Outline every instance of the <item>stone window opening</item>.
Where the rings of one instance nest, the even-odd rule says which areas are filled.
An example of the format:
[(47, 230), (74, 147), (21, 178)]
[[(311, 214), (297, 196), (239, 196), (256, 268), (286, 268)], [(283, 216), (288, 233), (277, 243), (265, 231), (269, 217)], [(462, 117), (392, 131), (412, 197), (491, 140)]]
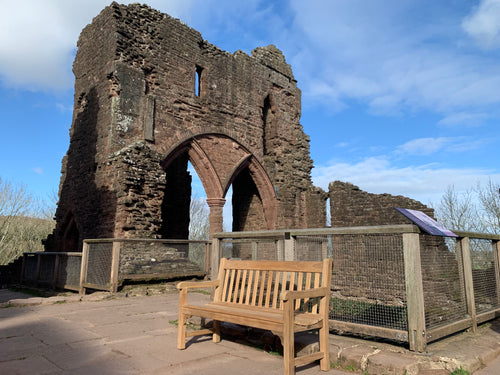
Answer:
[(331, 227), (331, 216), (330, 201), (330, 197), (329, 197), (325, 200), (326, 208), (326, 219), (325, 226), (327, 227)]
[(269, 151), (273, 150), (273, 142), (277, 136), (277, 131), (275, 121), (275, 108), (272, 97), (269, 94), (264, 100), (262, 109), (263, 133), (263, 148), (264, 154), (268, 154)]
[(200, 97), (202, 92), (203, 78), (204, 74), (204, 68), (198, 65), (196, 65), (195, 70), (195, 95), (198, 97)]

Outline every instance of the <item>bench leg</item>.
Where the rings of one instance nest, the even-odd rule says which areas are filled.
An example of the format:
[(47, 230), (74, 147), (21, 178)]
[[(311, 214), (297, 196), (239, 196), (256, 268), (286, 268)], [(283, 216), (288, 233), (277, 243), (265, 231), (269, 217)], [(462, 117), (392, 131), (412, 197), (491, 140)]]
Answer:
[(294, 335), (294, 317), (293, 304), (287, 304), (287, 306), (284, 306), (284, 327), (282, 340), (284, 361), (284, 375), (295, 375), (295, 358)]
[(331, 368), (330, 359), (329, 336), (329, 328), (328, 321), (324, 322), (322, 327), (319, 331), (319, 350), (323, 353), (323, 357), (320, 361), (320, 369), (323, 371), (327, 371)]
[(187, 316), (183, 311), (183, 307), (187, 301), (187, 290), (181, 290), (179, 296), (179, 302), (178, 325), (178, 330), (177, 349), (185, 349), (186, 337)]
[(221, 339), (220, 333), (221, 325), (220, 321), (214, 320), (213, 323), (213, 342), (215, 343), (219, 343)]
[(185, 349), (186, 338), (186, 334), (187, 318), (184, 314), (179, 314), (178, 325), (178, 333), (177, 348), (180, 349)]

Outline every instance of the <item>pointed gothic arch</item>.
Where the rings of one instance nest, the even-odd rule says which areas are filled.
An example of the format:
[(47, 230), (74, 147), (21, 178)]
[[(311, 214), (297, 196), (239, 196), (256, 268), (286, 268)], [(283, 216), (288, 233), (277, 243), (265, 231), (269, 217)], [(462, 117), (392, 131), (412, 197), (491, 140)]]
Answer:
[[(203, 185), (211, 213), (211, 234), (222, 230), (222, 211), (228, 189), (244, 170), (255, 186), (255, 192), (258, 196), (260, 203), (253, 201), (253, 205), (260, 204), (263, 215), (264, 228), (269, 229), (274, 229), (276, 225), (276, 196), (270, 179), (263, 167), (256, 158), (248, 149), (232, 138), (224, 134), (208, 133), (186, 139), (175, 146), (167, 155), (162, 164), (163, 168), (167, 171), (181, 158), (187, 166), (187, 161), (191, 162)], [(185, 201), (186, 197), (165, 197), (170, 200)], [(221, 149), (225, 149), (224, 158), (219, 157)], [(176, 215), (185, 216), (182, 212), (177, 209)], [(172, 222), (166, 213), (165, 221)], [(167, 176), (167, 186), (169, 185), (169, 176)], [(178, 205), (188, 207), (187, 203)], [(170, 184), (177, 184), (174, 180)]]

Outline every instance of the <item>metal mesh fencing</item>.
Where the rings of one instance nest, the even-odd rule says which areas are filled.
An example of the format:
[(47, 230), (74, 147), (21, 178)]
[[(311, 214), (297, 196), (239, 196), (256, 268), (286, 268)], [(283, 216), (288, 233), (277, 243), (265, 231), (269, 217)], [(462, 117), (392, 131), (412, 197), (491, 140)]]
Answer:
[(490, 240), (482, 239), (478, 239), (470, 238), (470, 244), (471, 262), (475, 304), (477, 314), (483, 313), (500, 307), (498, 292), (499, 287), (495, 269), (495, 254)]
[(460, 244), (452, 238), (441, 237), (426, 235), (420, 235), (420, 241), (421, 257), (422, 279), (425, 309), (425, 321), (427, 329), (431, 329), (466, 318), (467, 313), (464, 286), (464, 280)]
[(247, 260), (283, 260), (284, 258), (282, 242), (281, 244), (280, 241), (271, 239), (233, 239), (224, 239), (222, 242), (222, 257), (227, 258), (233, 258)]
[(294, 259), (298, 261), (320, 261), (328, 257), (332, 252), (332, 240), (331, 236), (325, 235), (312, 236), (308, 235), (309, 236), (296, 236), (295, 240)]
[(81, 263), (82, 257), (75, 255), (68, 255), (60, 255), (59, 266), (59, 272), (57, 276), (56, 283), (57, 286), (73, 290), (78, 290), (80, 281)]
[(52, 255), (39, 256), (40, 266), (38, 280), (39, 283), (51, 284), (54, 280), (54, 276), (56, 256), (51, 254)]
[(166, 279), (176, 277), (203, 276), (207, 267), (206, 264), (206, 242), (173, 241), (145, 240), (121, 240), (120, 245), (119, 274), (119, 279), (123, 280), (128, 279), (135, 279), (162, 278)]
[(25, 254), (24, 265), (24, 273), (22, 276), (24, 281), (36, 281), (37, 274), (36, 276), (36, 274), (38, 258), (35, 254)]
[(109, 289), (111, 282), (111, 269), (113, 242), (103, 242), (101, 243), (89, 243), (87, 273), (85, 276), (85, 283), (91, 284), (95, 287), (100, 287), (103, 289)]
[(330, 319), (366, 325), (403, 330), (407, 330), (408, 325), (407, 316), (402, 235), (395, 234), (358, 234), (354, 235), (331, 235), (333, 264), (332, 285), (332, 295), (330, 309)]

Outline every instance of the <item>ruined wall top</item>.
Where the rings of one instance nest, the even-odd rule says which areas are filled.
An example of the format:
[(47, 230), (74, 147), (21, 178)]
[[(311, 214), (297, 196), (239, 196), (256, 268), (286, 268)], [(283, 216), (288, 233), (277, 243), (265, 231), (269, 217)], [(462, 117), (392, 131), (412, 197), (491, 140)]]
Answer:
[(422, 211), (431, 217), (433, 217), (435, 211), (418, 201), (400, 195), (396, 196), (389, 194), (377, 194), (369, 193), (360, 189), (359, 187), (348, 182), (334, 181), (329, 184), (329, 191), (331, 215), (331, 227), (361, 226), (385, 225), (398, 224), (412, 224), (411, 220), (407, 218), (393, 208), (398, 207)]

